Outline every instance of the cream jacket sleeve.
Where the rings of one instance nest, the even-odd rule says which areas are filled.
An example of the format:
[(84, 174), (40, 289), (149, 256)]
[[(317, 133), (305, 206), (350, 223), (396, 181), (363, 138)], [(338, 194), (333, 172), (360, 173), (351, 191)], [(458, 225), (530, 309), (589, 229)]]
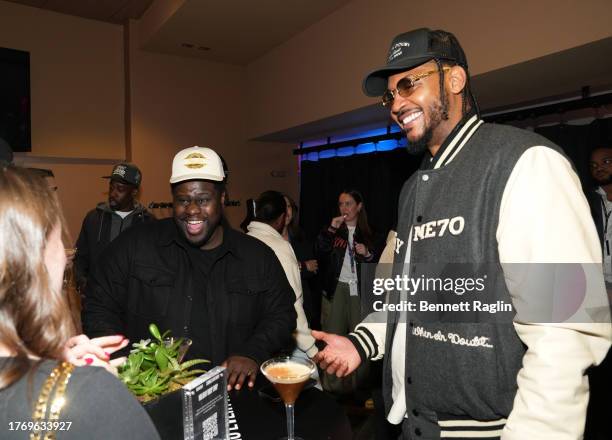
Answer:
[[(377, 360), (382, 358), (385, 351), (386, 329), (386, 312), (373, 312), (367, 316), (362, 322), (357, 325), (351, 335), (351, 339), (356, 345), (360, 355), (368, 359)], [(392, 265), (394, 258), (394, 254), (397, 234), (395, 230), (390, 230), (387, 237), (385, 247), (381, 255), (376, 271), (376, 278), (390, 278), (392, 275)]]
[(296, 336), (296, 340), (298, 348), (307, 354), (311, 359), (318, 351), (314, 339), (311, 333), (303, 307), (303, 295), (299, 268), (299, 264), (290, 243), (285, 241), (286, 246), (280, 246), (277, 255), (282, 265), (289, 282), (296, 295), (295, 308), (297, 315)]
[(266, 244), (273, 250), (283, 269), (291, 287), (295, 294), (296, 298), (294, 305), (297, 315), (296, 331), (295, 335), (298, 348), (312, 358), (318, 351), (307, 320), (303, 307), (303, 295), (299, 268), (299, 264), (290, 243), (283, 238), (277, 231), (267, 224), (253, 220), (248, 226), (248, 235), (255, 237)]
[[(502, 440), (582, 440), (589, 392), (585, 369), (601, 362), (609, 349), (612, 336), (609, 307), (601, 269), (601, 249), (587, 202), (578, 179), (567, 159), (552, 149), (539, 145), (527, 150), (516, 164), (507, 184), (501, 203), (499, 223), (497, 231), (500, 258), (507, 286), (517, 311), (514, 326), (519, 337), (527, 347), (522, 367), (517, 376), (518, 390), (511, 413), (502, 434)], [(517, 265), (509, 263), (580, 263), (586, 272), (586, 294), (584, 302), (579, 306), (572, 323), (556, 322), (551, 323), (535, 322), (524, 319), (538, 300), (538, 292), (529, 281), (528, 265)]]

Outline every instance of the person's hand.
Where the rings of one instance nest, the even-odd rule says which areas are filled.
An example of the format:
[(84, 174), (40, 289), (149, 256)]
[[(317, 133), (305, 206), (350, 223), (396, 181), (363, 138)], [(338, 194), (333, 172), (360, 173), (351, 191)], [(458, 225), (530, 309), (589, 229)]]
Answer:
[(64, 249), (67, 261), (68, 262), (73, 262), (77, 252), (77, 248), (66, 248)]
[(67, 269), (71, 269), (73, 267), (74, 263), (75, 255), (76, 257), (77, 248), (65, 248), (64, 251), (65, 251), (66, 259), (66, 267)]
[(345, 219), (346, 216), (344, 215), (340, 216), (339, 216), (332, 219), (331, 223), (331, 227), (337, 229), (344, 223)]
[(85, 335), (81, 334), (70, 338), (65, 344), (63, 354), (63, 359), (77, 366), (81, 366), (90, 365), (103, 367), (112, 374), (117, 375), (117, 367), (125, 362), (126, 357), (122, 357), (110, 360), (111, 354), (127, 346), (129, 342), (124, 336), (120, 335), (107, 336), (90, 339)]
[(244, 381), (248, 378), (248, 387), (253, 389), (259, 366), (255, 361), (247, 357), (239, 356), (231, 356), (223, 362), (222, 366), (227, 368), (228, 378), (228, 391), (234, 389), (239, 390), (243, 387)]
[(367, 257), (371, 254), (370, 253), (367, 247), (363, 244), (359, 243), (355, 243), (355, 253), (365, 257)]
[(353, 344), (348, 338), (334, 334), (313, 330), (312, 335), (315, 339), (323, 341), (327, 344), (325, 348), (313, 357), (313, 361), (329, 374), (334, 374), (338, 377), (343, 377), (352, 373), (361, 364), (361, 359), (357, 350)]
[(318, 269), (318, 263), (316, 259), (314, 259), (310, 260), (304, 261), (304, 265), (305, 265), (307, 271), (317, 273)]

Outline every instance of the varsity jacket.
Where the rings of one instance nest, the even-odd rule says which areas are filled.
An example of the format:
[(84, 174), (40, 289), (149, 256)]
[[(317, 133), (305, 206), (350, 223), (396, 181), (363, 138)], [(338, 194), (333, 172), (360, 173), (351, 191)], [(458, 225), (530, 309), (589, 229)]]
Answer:
[(291, 244), (287, 241), (273, 228), (267, 224), (257, 221), (251, 221), (247, 227), (249, 235), (261, 241), (271, 248), (280, 262), (287, 278), (295, 294), (296, 299), (294, 306), (297, 315), (296, 340), (298, 348), (312, 358), (318, 351), (307, 320), (303, 307), (303, 296), (299, 265)]
[(403, 273), (415, 278), (428, 273), (432, 264), (464, 263), (485, 276), (497, 299), (512, 305), (520, 312), (506, 321), (495, 322), (487, 312), (471, 312), (466, 322), (448, 321), (443, 314), (438, 321), (425, 320), (416, 312), (389, 312), (384, 316), (369, 315), (349, 336), (362, 358), (379, 359), (384, 355), (383, 392), (388, 419), (393, 423), (406, 423), (411, 439), (468, 438), (501, 438), (505, 440), (576, 440), (582, 438), (588, 395), (588, 382), (584, 372), (591, 365), (600, 363), (610, 346), (612, 335), (602, 274), (598, 271), (586, 281), (590, 299), (594, 296), (606, 318), (595, 323), (586, 318), (579, 323), (542, 323), (523, 319), (539, 299), (525, 279), (513, 276), (510, 263), (592, 263), (591, 268), (601, 264), (601, 252), (596, 231), (578, 179), (569, 162), (557, 147), (536, 134), (510, 127), (487, 124), (470, 114), (454, 129), (435, 156), (429, 160), (405, 183), (400, 196), (394, 270), (395, 275)]

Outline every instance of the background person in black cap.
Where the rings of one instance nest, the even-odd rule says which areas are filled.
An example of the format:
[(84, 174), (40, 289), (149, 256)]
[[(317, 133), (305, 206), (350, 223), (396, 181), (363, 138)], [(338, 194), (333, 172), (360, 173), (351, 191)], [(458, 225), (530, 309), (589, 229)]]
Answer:
[(129, 163), (121, 163), (114, 166), (111, 175), (102, 177), (109, 179), (108, 201), (100, 203), (86, 215), (76, 244), (76, 250), (75, 264), (77, 272), (77, 282), (82, 292), (85, 287), (89, 276), (95, 266), (101, 252), (123, 231), (132, 226), (156, 220), (152, 214), (139, 204), (136, 199), (143, 176), (137, 166)]
[[(460, 316), (468, 320), (459, 323), (408, 311), (371, 314), (346, 338), (321, 332), (312, 333), (328, 345), (316, 357), (322, 367), (340, 376), (352, 373), (363, 360), (384, 358), (383, 393), (388, 421), (402, 425), (402, 439), (476, 438), (571, 440), (582, 439), (589, 386), (584, 372), (590, 366), (601, 362), (610, 346), (612, 334), (609, 309), (601, 271), (601, 248), (580, 183), (570, 164), (557, 146), (533, 133), (514, 128), (482, 123), (470, 90), (467, 60), (456, 38), (448, 32), (420, 29), (399, 35), (393, 40), (385, 66), (370, 73), (363, 82), (366, 95), (379, 96), (407, 137), (409, 152), (426, 154), (421, 168), (406, 182), (400, 196), (393, 277), (406, 275), (416, 280), (434, 264), (471, 263), (475, 271), (488, 280), (487, 291), (515, 308), (504, 321), (480, 311)], [(581, 263), (589, 275), (584, 281), (585, 300), (570, 311), (580, 318), (570, 324), (561, 319), (525, 319), (545, 293), (516, 275), (525, 275), (506, 263), (534, 263), (520, 268), (538, 269), (535, 263)], [(404, 290), (390, 290), (390, 303), (411, 299)], [(444, 295), (433, 293), (438, 301), (445, 301)]]

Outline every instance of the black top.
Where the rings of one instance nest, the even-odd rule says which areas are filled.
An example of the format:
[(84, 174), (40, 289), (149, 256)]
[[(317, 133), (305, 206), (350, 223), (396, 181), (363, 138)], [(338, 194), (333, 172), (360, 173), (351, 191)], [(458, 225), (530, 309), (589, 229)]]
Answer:
[[(101, 367), (76, 367), (73, 371), (66, 389), (66, 403), (61, 412), (59, 422), (66, 422), (63, 427), (69, 429), (57, 432), (57, 440), (108, 439), (155, 440), (159, 439), (157, 432), (149, 417), (141, 405), (131, 394), (123, 384)], [(58, 362), (49, 360), (43, 362), (39, 368), (33, 372), (33, 388), (29, 390), (30, 374), (26, 374), (18, 381), (9, 387), (0, 391), (0, 438), (6, 440), (29, 439), (29, 431), (17, 429), (17, 422), (27, 423), (32, 421), (33, 406), (37, 400), (43, 383)], [(10, 358), (0, 357), (0, 370), (10, 362)]]
[(311, 329), (320, 329), (320, 291), (316, 285), (314, 288), (310, 284), (316, 280), (314, 280), (316, 273), (307, 270), (305, 262), (311, 260), (316, 260), (313, 243), (304, 238), (303, 233), (296, 237), (289, 233), (289, 241), (300, 265), (300, 274), (302, 286), (303, 300), (303, 306), (306, 317)]
[[(187, 355), (191, 357), (204, 357), (217, 366), (233, 354), (251, 358), (260, 363), (291, 344), (293, 331), (296, 324), (295, 295), (288, 282), (281, 265), (272, 250), (261, 241), (224, 226), (223, 243), (212, 256), (206, 276), (193, 267), (203, 265), (189, 256), (194, 249), (185, 239), (171, 217), (130, 229), (115, 239), (102, 255), (91, 278), (83, 314), (84, 331), (91, 337), (116, 334), (123, 334), (134, 343), (151, 337), (148, 331), (149, 323), (156, 323), (161, 331), (171, 330), (173, 336), (193, 338), (198, 335), (207, 334), (211, 342), (210, 353), (197, 350), (206, 350), (206, 342), (198, 349), (198, 342)], [(206, 301), (200, 301), (204, 292), (212, 292), (205, 296)]]
[(208, 307), (215, 303), (215, 298), (210, 297), (218, 292), (213, 290), (207, 289), (207, 281), (210, 276), (210, 272), (217, 257), (224, 249), (223, 244), (217, 248), (212, 250), (202, 250), (198, 248), (192, 247), (187, 248), (190, 261), (193, 269), (194, 283), (195, 288), (193, 298), (191, 313), (191, 321), (193, 324), (190, 328), (190, 336), (193, 342), (186, 359), (193, 358), (211, 359), (212, 351), (213, 342), (211, 339), (212, 331), (209, 320), (200, 319), (203, 310), (208, 310)]

